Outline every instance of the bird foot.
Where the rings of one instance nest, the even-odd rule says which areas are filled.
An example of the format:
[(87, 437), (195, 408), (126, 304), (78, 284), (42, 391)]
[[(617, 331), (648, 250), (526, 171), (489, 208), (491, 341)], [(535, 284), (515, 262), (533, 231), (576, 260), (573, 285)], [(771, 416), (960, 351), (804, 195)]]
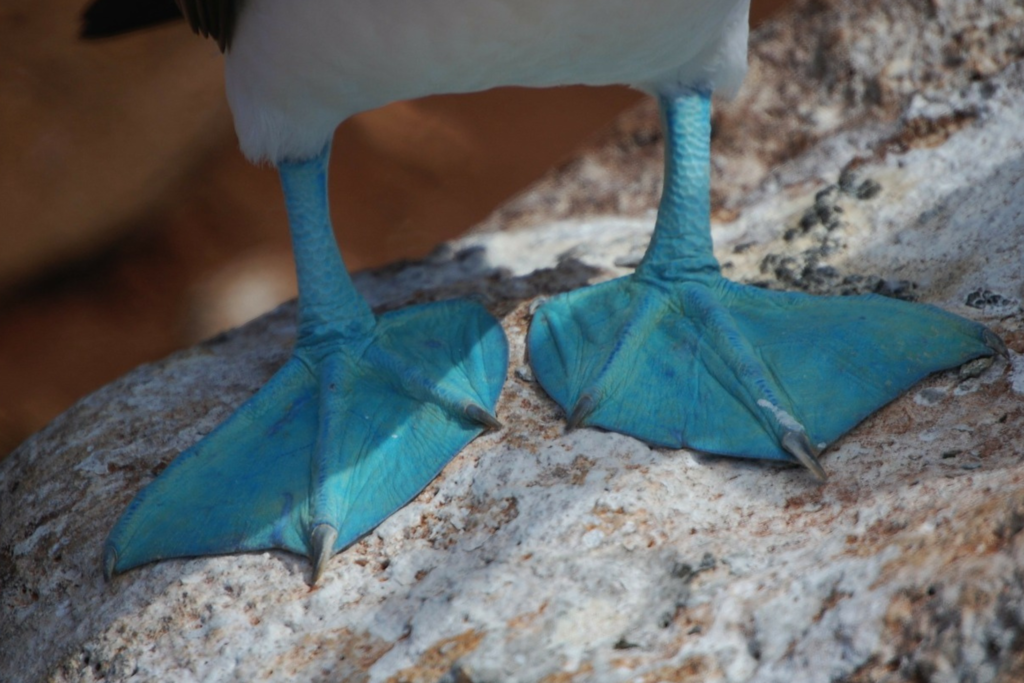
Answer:
[(821, 481), (826, 475), (817, 458), (823, 448), (925, 376), (981, 356), (1004, 352), (1000, 340), (983, 326), (932, 307), (877, 296), (823, 297), (765, 290), (736, 284), (716, 275), (670, 282), (634, 275), (555, 297), (537, 310), (527, 344), (535, 375), (548, 394), (565, 409), (570, 428), (587, 425), (625, 433), (657, 446), (686, 447), (721, 455), (790, 461), (802, 465)]
[(329, 558), (364, 535), (421, 491), (467, 443), (484, 430), (501, 426), (493, 414), (507, 369), (507, 343), (499, 324), (478, 305), (466, 302), (447, 302), (409, 308), (381, 316), (367, 337), (321, 339), (314, 345), (298, 345), (292, 357), (263, 388), (214, 431), (183, 453), (134, 499), (106, 540), (104, 565), (107, 576), (159, 559), (280, 548), (311, 557), (313, 582), (318, 581)]

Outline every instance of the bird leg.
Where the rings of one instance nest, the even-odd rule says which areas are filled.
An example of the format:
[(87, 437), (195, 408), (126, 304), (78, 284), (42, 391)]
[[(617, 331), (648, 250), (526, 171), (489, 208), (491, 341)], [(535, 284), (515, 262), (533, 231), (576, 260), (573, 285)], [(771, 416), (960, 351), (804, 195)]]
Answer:
[(877, 296), (821, 297), (744, 286), (724, 279), (712, 252), (710, 232), (710, 92), (696, 91), (660, 100), (666, 143), (665, 184), (652, 241), (635, 274), (555, 297), (537, 310), (528, 337), (530, 360), (541, 386), (567, 412), (570, 426), (594, 426), (628, 434), (658, 446), (693, 449), (730, 456), (788, 461), (804, 465), (818, 480), (826, 477), (817, 457), (824, 447), (928, 374), (1000, 351), (1001, 341), (985, 327), (936, 308)]
[(107, 538), (104, 561), (107, 576), (157, 559), (278, 548), (306, 555), (313, 561), (312, 582), (318, 581), (329, 558), (364, 535), (421, 491), (465, 445), (485, 429), (500, 426), (493, 414), (507, 369), (507, 342), (499, 323), (476, 303), (453, 301), (417, 306), (375, 317), (366, 301), (356, 291), (342, 261), (329, 220), (327, 197), (327, 149), (314, 159), (279, 166), (290, 222), (299, 286), (299, 326), (293, 355), (268, 383), (213, 432), (185, 451), (134, 499)]

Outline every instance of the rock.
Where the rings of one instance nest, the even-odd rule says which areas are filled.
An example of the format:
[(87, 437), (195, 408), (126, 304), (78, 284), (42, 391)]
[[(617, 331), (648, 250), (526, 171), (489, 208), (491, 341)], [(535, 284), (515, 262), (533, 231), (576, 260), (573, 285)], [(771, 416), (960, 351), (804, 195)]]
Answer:
[[(235, 331), (136, 371), (83, 400), (0, 465), (0, 681), (221, 680), (524, 681), (1007, 681), (1024, 679), (1024, 468), (1019, 447), (1024, 429), (1024, 321), (1020, 310), (1024, 158), (1024, 65), (1006, 55), (1002, 40), (974, 41), (974, 30), (1019, 35), (1024, 9), (1006, 4), (892, 2), (869, 10), (816, 0), (802, 7), (826, 51), (809, 50), (799, 23), (768, 25), (754, 42), (754, 55), (787, 55), (792, 59), (756, 62), (757, 79), (733, 107), (773, 101), (783, 84), (817, 94), (805, 114), (829, 122), (769, 171), (755, 154), (740, 198), (718, 184), (717, 252), (731, 278), (830, 293), (875, 288), (932, 302), (990, 325), (1011, 347), (1011, 361), (932, 377), (872, 417), (826, 452), (830, 483), (820, 487), (798, 469), (650, 448), (628, 437), (586, 429), (565, 434), (560, 412), (520, 368), (530, 311), (537, 298), (623, 273), (647, 243), (660, 160), (647, 111), (634, 112), (593, 149), (499, 213), (480, 231), (423, 260), (359, 276), (357, 283), (379, 309), (455, 295), (476, 295), (501, 319), (509, 336), (513, 363), (498, 413), (507, 428), (476, 440), (413, 502), (331, 562), (318, 588), (309, 588), (309, 561), (280, 551), (164, 562), (129, 572), (105, 586), (99, 568), (103, 537), (134, 493), (259, 386), (286, 357), (293, 329), (291, 305)], [(965, 48), (959, 62), (921, 37), (938, 35)], [(593, 206), (569, 186), (574, 176), (595, 192)], [(861, 103), (858, 87), (884, 101), (884, 106)], [(864, 63), (877, 73), (870, 88), (860, 77)], [(850, 69), (830, 61), (835, 55), (855, 56)], [(743, 161), (725, 150), (719, 169)], [(794, 83), (792, 69), (820, 80)], [(834, 119), (850, 101), (854, 119)], [(801, 58), (825, 60), (806, 72)]]

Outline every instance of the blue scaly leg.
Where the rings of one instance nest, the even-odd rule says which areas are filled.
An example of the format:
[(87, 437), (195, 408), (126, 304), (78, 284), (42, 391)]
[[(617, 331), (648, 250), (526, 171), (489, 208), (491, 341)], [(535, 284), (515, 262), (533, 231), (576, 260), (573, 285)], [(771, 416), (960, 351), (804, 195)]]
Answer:
[(479, 304), (455, 301), (412, 307), (376, 318), (350, 280), (338, 251), (329, 219), (326, 181), (329, 147), (315, 160), (282, 164), (280, 170), (289, 216), (300, 291), (298, 336), (292, 357), (268, 383), (223, 424), (179, 457), (132, 501), (107, 539), (104, 559), (106, 576), (160, 559), (278, 548), (309, 556), (313, 562), (313, 583), (318, 580), (328, 559), (361, 537), (422, 490), (461, 449), (486, 428), (500, 427), (493, 413), (507, 372), (507, 343), (501, 327)]
[(697, 91), (660, 100), (666, 139), (666, 182), (652, 241), (635, 274), (556, 297), (537, 310), (528, 338), (530, 361), (541, 385), (569, 416), (569, 426), (590, 425), (624, 433), (658, 446), (691, 448), (722, 455), (799, 462), (823, 481), (826, 475), (817, 458), (823, 448), (928, 374), (1005, 350), (1001, 340), (984, 326), (934, 308), (872, 295), (834, 298), (761, 290), (723, 279), (713, 254), (710, 232), (710, 92)]

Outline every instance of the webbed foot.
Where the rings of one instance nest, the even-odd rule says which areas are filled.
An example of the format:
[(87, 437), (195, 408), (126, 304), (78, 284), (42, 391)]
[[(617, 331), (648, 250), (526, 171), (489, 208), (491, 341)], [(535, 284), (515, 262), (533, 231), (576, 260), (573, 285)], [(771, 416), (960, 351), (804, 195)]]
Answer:
[(329, 558), (361, 537), (420, 492), (465, 445), (485, 429), (500, 426), (493, 414), (507, 369), (507, 342), (499, 323), (478, 304), (454, 301), (412, 307), (375, 318), (346, 275), (326, 216), (326, 149), (321, 158), (281, 167), (291, 221), (300, 288), (299, 337), (291, 359), (228, 420), (178, 458), (134, 499), (106, 540), (103, 568), (107, 576), (159, 559), (280, 548), (308, 556), (313, 562), (313, 583), (319, 579)]
[(678, 448), (685, 446), (716, 454), (800, 462), (822, 480), (825, 475), (816, 458), (821, 449), (928, 374), (997, 351), (987, 328), (934, 308), (873, 295), (832, 298), (770, 291), (739, 285), (719, 277), (701, 281), (665, 283), (629, 276), (557, 297), (536, 311), (529, 338), (530, 360), (540, 384), (569, 414), (569, 426), (590, 425), (625, 433), (655, 445)]
[(421, 491), (464, 446), (485, 429), (498, 425), (493, 413), (505, 375), (507, 347), (500, 325), (480, 306), (466, 302), (447, 302), (405, 309), (380, 317), (370, 339), (299, 348), (275, 376), (228, 420), (177, 459), (133, 500), (106, 542), (106, 566), (109, 574), (165, 558), (278, 548), (309, 556), (314, 563), (314, 582), (320, 575), (326, 560), (364, 535)]
[(821, 449), (929, 373), (958, 365), (977, 357), (1006, 352), (999, 339), (985, 327), (932, 307), (873, 296), (830, 298), (762, 290), (724, 280), (713, 255), (710, 234), (710, 92), (699, 90), (660, 99), (666, 140), (666, 183), (651, 245), (634, 275), (555, 297), (536, 311), (527, 342), (532, 366), (541, 385), (566, 412), (570, 426), (591, 425), (632, 435), (655, 445), (693, 448), (717, 454), (798, 462), (822, 480), (826, 476), (817, 458)]

